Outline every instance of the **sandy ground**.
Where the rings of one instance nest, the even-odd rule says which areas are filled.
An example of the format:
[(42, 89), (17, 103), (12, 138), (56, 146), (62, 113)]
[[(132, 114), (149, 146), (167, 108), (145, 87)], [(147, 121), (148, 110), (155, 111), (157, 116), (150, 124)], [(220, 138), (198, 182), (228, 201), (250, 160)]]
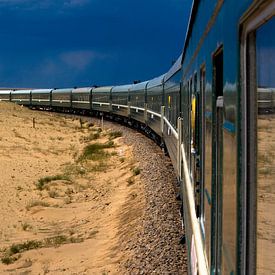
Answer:
[(268, 115), (259, 115), (258, 124), (258, 168), (257, 209), (257, 239), (258, 237), (257, 246), (257, 274), (275, 274), (275, 229), (274, 231), (275, 223), (275, 186), (274, 182), (275, 176), (275, 117), (273, 113)]
[[(135, 227), (136, 219), (142, 215), (142, 207), (144, 203), (143, 186), (137, 171), (138, 163), (133, 159), (131, 147), (123, 144), (119, 137), (114, 139), (110, 142), (110, 131), (106, 130), (100, 131), (98, 126), (93, 126), (91, 117), (91, 123), (80, 123), (79, 119), (50, 113), (33, 111), (8, 103), (0, 103), (0, 189), (1, 193), (0, 208), (0, 254), (1, 258), (0, 269), (1, 274), (119, 274), (118, 264), (130, 255), (120, 252), (119, 239), (132, 238), (131, 229)], [(108, 144), (110, 148), (103, 149), (105, 156), (100, 160), (91, 160), (83, 155), (84, 149), (87, 145), (95, 143)], [(35, 117), (35, 129), (33, 123)]]

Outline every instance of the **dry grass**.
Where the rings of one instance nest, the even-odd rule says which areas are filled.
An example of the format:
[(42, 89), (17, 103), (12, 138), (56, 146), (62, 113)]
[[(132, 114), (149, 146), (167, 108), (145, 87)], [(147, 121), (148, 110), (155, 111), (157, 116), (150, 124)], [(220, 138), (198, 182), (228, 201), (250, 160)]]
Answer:
[(30, 202), (29, 202), (26, 207), (26, 208), (28, 211), (33, 207), (40, 206), (45, 207), (49, 207), (50, 205), (49, 203), (42, 201), (38, 200), (34, 200)]
[(47, 184), (53, 181), (62, 180), (67, 181), (71, 181), (70, 177), (66, 175), (57, 175), (53, 176), (49, 176), (45, 177), (39, 179), (36, 185), (38, 190), (43, 190), (45, 188), (46, 184)]
[(20, 258), (20, 253), (31, 250), (46, 247), (57, 247), (63, 244), (74, 243), (78, 243), (83, 242), (83, 239), (79, 237), (74, 237), (70, 236), (70, 237), (63, 235), (58, 235), (56, 236), (50, 237), (43, 240), (30, 240), (22, 243), (16, 244), (12, 244), (9, 248), (5, 249), (4, 254), (1, 258), (2, 263), (7, 265), (12, 263)]
[(21, 224), (21, 226), (24, 231), (28, 231), (28, 230), (32, 229), (32, 227), (29, 223), (25, 222)]
[(106, 159), (110, 154), (103, 149), (105, 149), (114, 147), (114, 143), (113, 141), (109, 141), (109, 142), (103, 144), (101, 143), (94, 143), (86, 146), (81, 154), (78, 159), (77, 162), (80, 162), (88, 160), (99, 161)]
[(117, 139), (115, 138), (122, 137), (123, 133), (120, 131), (111, 131), (113, 132), (109, 132), (108, 135), (110, 140)]
[(136, 176), (140, 174), (141, 170), (139, 167), (134, 167), (132, 170), (134, 176)]

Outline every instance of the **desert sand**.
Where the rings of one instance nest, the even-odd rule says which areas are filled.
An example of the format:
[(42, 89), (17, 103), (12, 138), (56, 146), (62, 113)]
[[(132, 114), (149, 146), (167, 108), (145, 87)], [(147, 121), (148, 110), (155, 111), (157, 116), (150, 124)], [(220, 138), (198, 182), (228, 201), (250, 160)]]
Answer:
[(274, 229), (275, 225), (275, 186), (274, 182), (275, 174), (275, 153), (274, 155), (275, 147), (275, 114), (263, 114), (258, 116), (258, 171), (257, 194), (257, 274), (275, 274), (275, 233)]
[[(0, 274), (120, 274), (119, 263), (128, 257), (127, 253), (122, 252), (119, 245), (121, 239), (132, 238), (132, 230), (136, 225), (136, 219), (142, 215), (142, 207), (144, 203), (143, 187), (139, 174), (138, 162), (133, 159), (131, 147), (124, 144), (118, 133), (114, 133), (107, 129), (102, 129), (97, 125), (93, 125), (93, 118), (85, 122), (76, 117), (53, 113), (34, 111), (9, 103), (0, 103), (0, 189), (1, 193), (0, 208)], [(104, 144), (105, 148), (101, 149), (94, 155), (86, 149), (92, 144)]]

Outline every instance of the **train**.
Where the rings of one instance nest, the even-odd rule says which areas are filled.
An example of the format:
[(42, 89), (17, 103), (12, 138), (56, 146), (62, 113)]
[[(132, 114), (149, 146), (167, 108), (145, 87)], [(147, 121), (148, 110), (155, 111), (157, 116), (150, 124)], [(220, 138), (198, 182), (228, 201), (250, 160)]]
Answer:
[(192, 7), (182, 53), (172, 67), (165, 74), (150, 80), (134, 84), (84, 88), (4, 90), (0, 91), (0, 101), (9, 101), (33, 108), (105, 116), (115, 120), (119, 120), (144, 131), (166, 148), (176, 172), (180, 187), (180, 195), (182, 202), (182, 216), (185, 226), (185, 240), (187, 247), (189, 274), (275, 274), (275, 73), (275, 33), (275, 2), (271, 0), (254, 0), (232, 1), (216, 0), (211, 2), (204, 0), (194, 0)]

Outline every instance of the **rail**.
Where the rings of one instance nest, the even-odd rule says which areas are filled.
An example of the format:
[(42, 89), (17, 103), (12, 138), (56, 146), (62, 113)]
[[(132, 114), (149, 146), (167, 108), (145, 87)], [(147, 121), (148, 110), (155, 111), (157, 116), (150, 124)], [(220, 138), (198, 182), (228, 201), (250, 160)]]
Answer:
[(183, 164), (184, 174), (185, 185), (187, 197), (187, 202), (189, 205), (191, 223), (194, 239), (195, 248), (197, 259), (198, 267), (198, 271), (200, 275), (208, 274), (208, 270), (206, 260), (205, 258), (203, 244), (202, 239), (199, 222), (197, 218), (195, 210), (195, 206), (193, 190), (191, 182), (189, 175), (189, 171), (188, 169), (185, 151), (183, 144), (181, 144), (181, 151)]
[(179, 136), (176, 130), (175, 129), (164, 115), (164, 119), (163, 117), (165, 123), (167, 124), (175, 138), (178, 140)]

